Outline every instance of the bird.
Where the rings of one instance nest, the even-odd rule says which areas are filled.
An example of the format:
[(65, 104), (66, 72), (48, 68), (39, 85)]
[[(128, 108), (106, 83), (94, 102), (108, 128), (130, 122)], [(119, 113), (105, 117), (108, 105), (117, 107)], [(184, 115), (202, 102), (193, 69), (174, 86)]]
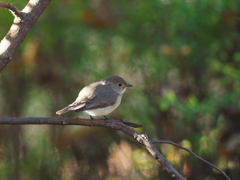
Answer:
[(110, 114), (113, 111), (120, 105), (122, 97), (128, 87), (132, 87), (134, 85), (129, 84), (121, 77), (116, 75), (112, 75), (102, 79), (96, 82), (94, 82), (86, 86), (79, 92), (78, 96), (74, 102), (70, 104), (66, 107), (56, 112), (57, 115), (60, 115), (70, 111), (81, 112), (83, 111), (89, 114), (90, 118), (93, 119), (93, 116), (102, 116), (106, 119), (108, 119), (106, 115)]

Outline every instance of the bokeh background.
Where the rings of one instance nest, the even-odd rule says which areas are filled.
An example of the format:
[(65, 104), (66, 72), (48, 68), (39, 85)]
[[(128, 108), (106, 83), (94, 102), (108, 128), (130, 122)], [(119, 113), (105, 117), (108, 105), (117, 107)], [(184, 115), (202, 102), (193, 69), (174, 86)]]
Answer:
[[(143, 124), (144, 128), (137, 130), (148, 134), (150, 139), (171, 140), (188, 148), (225, 171), (234, 180), (240, 179), (240, 16), (240, 1), (236, 0), (144, 0), (119, 1), (115, 0), (53, 0), (28, 35), (15, 54), (11, 62), (0, 74), (0, 116), (29, 117), (57, 117), (54, 112), (74, 101), (80, 89), (87, 84), (110, 75), (119, 75), (135, 86), (127, 90), (120, 106), (109, 118), (121, 118), (127, 121)], [(70, 126), (53, 126), (35, 125), (13, 126), (1, 125), (0, 130), (0, 177), (4, 180), (17, 180), (44, 179), (48, 180), (111, 179), (171, 179), (163, 170), (161, 165), (153, 158), (138, 144), (122, 132), (101, 128)], [(200, 180), (222, 180), (223, 176), (189, 154), (170, 145), (156, 145), (164, 155), (187, 179)], [(0, 9), (0, 38), (4, 37), (13, 21), (13, 17), (7, 9)], [(10, 2), (14, 4), (21, 10), (27, 4), (27, 0), (18, 1), (13, 0)], [(70, 112), (61, 117), (89, 117), (85, 114)]]

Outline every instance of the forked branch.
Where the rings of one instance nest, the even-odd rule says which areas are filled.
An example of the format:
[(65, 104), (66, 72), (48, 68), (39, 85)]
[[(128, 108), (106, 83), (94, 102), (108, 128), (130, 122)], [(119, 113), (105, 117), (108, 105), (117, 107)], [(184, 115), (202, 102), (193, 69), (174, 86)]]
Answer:
[(155, 147), (153, 144), (158, 143), (162, 143), (169, 144), (173, 145), (190, 153), (195, 157), (200, 160), (209, 165), (218, 171), (228, 180), (231, 180), (225, 173), (214, 165), (200, 157), (190, 150), (176, 143), (169, 141), (157, 140), (153, 141), (149, 140), (147, 134), (142, 134), (130, 127), (140, 128), (144, 125), (124, 121), (119, 119), (106, 120), (98, 119), (86, 119), (74, 118), (76, 119), (68, 118), (43, 118), (39, 117), (33, 118), (35, 117), (24, 118), (4, 117), (0, 117), (0, 124), (19, 125), (35, 124), (38, 125), (48, 124), (55, 125), (73, 125), (92, 126), (96, 126), (105, 127), (113, 129), (122, 131), (130, 136), (145, 147), (153, 157), (161, 163), (163, 167), (171, 177), (180, 180), (184, 180), (184, 177), (173, 167)]
[(5, 8), (11, 11), (11, 13), (16, 17), (14, 18), (18, 18), (22, 19), (22, 17), (23, 17), (21, 12), (12, 4), (3, 2), (0, 2), (0, 7)]
[(55, 125), (73, 125), (92, 126), (96, 126), (105, 127), (117, 130), (119, 130), (130, 136), (145, 147), (155, 159), (156, 159), (161, 163), (163, 167), (170, 176), (175, 179), (180, 180), (184, 180), (185, 178), (168, 162), (160, 152), (156, 149), (152, 143), (148, 138), (146, 134), (142, 134), (138, 132), (132, 128), (130, 127), (142, 127), (142, 125), (131, 123), (121, 120), (112, 120), (90, 119), (83, 119), (77, 118), (73, 119), (69, 118), (40, 118), (36, 117), (36, 118), (31, 117), (27, 118), (2, 117), (1, 117), (0, 120), (0, 124), (17, 125), (37, 124), (38, 125), (48, 124)]
[(154, 144), (159, 143), (166, 144), (170, 144), (175, 146), (188, 152), (194, 156), (196, 158), (211, 166), (213, 168), (222, 174), (226, 179), (231, 180), (226, 174), (225, 172), (221, 170), (217, 167), (211, 163), (204, 159), (199, 156), (189, 149), (182, 146), (176, 143), (170, 141), (160, 140), (153, 140), (155, 141), (150, 141)]

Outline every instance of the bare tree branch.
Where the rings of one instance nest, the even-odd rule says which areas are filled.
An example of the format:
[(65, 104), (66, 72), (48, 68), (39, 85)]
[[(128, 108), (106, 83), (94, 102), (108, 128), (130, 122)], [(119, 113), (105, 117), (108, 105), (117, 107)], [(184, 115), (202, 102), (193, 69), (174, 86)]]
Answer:
[(170, 144), (175, 146), (188, 152), (194, 156), (196, 158), (200, 160), (209, 165), (222, 174), (223, 174), (223, 175), (226, 179), (231, 180), (226, 174), (225, 172), (221, 170), (217, 167), (211, 163), (197, 155), (192, 151), (191, 150), (184, 147), (176, 143), (170, 141), (160, 140), (155, 140), (150, 142), (154, 143), (152, 144), (159, 143)]
[(15, 17), (14, 22), (10, 28), (10, 29), (6, 35), (2, 40), (0, 43), (0, 72), (3, 70), (10, 61), (13, 55), (16, 51), (20, 44), (22, 43), (26, 36), (29, 31), (38, 19), (45, 9), (50, 2), (52, 0), (29, 0), (28, 4), (25, 7), (22, 11), (19, 11), (14, 5), (6, 3), (0, 2), (0, 7), (6, 8), (12, 11)]
[(48, 124), (55, 125), (73, 125), (92, 126), (96, 126), (105, 127), (117, 130), (119, 130), (127, 134), (141, 144), (149, 151), (152, 156), (160, 162), (166, 171), (171, 177), (176, 179), (179, 180), (184, 180), (185, 178), (166, 160), (160, 152), (156, 149), (152, 143), (148, 138), (146, 134), (143, 134), (139, 133), (132, 128), (128, 126), (141, 127), (142, 125), (137, 124), (115, 119), (110, 120), (94, 119), (83, 119), (77, 118), (73, 119), (69, 118), (56, 118), (30, 117), (26, 118), (4, 117), (0, 117), (0, 124), (17, 125), (37, 124), (38, 125)]

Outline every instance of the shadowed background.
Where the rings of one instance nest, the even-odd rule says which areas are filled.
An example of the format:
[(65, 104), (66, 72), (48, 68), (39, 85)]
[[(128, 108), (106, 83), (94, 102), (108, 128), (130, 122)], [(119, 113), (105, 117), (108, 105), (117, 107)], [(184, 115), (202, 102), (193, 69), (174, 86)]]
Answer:
[[(120, 75), (130, 84), (135, 85), (125, 93), (121, 105), (109, 118), (121, 118), (127, 121), (143, 124), (144, 128), (138, 131), (146, 132), (151, 139), (171, 140), (188, 148), (225, 171), (233, 179), (240, 179), (240, 50), (240, 1), (211, 0), (193, 1), (182, 0), (122, 1), (99, 0), (83, 1), (72, 0), (68, 1), (60, 0), (51, 2), (49, 6), (32, 29), (10, 63), (0, 74), (0, 116), (31, 117), (53, 117), (58, 109), (62, 108), (75, 100), (79, 91), (86, 85), (110, 75)], [(158, 163), (142, 148), (121, 132), (100, 128), (74, 126), (70, 127), (25, 125), (26, 126), (0, 126), (0, 179), (138, 179), (170, 179)], [(167, 159), (188, 179), (223, 179), (223, 177), (201, 162), (195, 159), (191, 155), (169, 145), (158, 145)], [(7, 9), (0, 9), (0, 37), (3, 38), (12, 23), (13, 17)], [(85, 114), (69, 112), (62, 117), (89, 117)], [(21, 10), (28, 1), (15, 1), (10, 1)]]

